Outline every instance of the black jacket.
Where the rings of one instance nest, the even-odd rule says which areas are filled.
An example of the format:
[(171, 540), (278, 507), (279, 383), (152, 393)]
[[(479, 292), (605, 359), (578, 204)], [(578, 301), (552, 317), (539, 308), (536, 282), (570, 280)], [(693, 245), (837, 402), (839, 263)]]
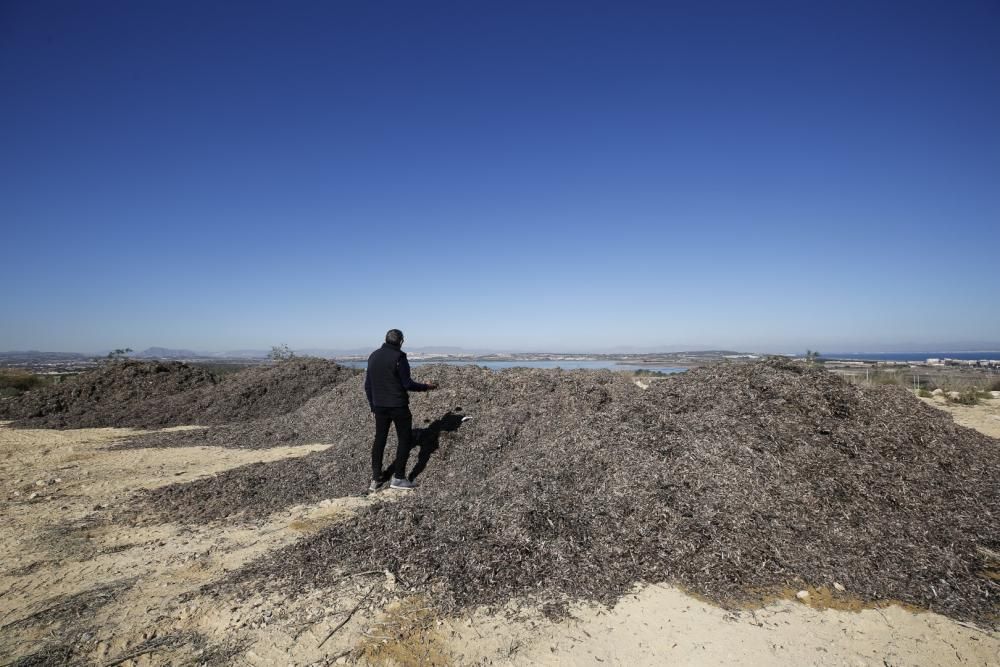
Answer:
[(365, 392), (371, 409), (378, 407), (405, 407), (409, 404), (408, 391), (427, 391), (430, 386), (411, 380), (410, 367), (405, 353), (397, 346), (386, 343), (369, 356), (365, 384)]

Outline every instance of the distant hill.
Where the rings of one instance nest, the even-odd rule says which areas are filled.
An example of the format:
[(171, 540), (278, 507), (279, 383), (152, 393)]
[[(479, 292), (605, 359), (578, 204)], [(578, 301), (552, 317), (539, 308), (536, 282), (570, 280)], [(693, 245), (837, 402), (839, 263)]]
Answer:
[(243, 359), (267, 359), (271, 350), (260, 350), (246, 349), (244, 350), (238, 350), (228, 351), (221, 353), (216, 353), (210, 356), (218, 358)]

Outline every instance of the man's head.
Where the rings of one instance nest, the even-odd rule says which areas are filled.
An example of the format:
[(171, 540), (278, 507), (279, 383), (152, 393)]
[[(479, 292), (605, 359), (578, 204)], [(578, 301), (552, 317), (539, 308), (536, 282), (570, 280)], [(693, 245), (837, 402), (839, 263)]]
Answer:
[(385, 338), (385, 342), (391, 345), (401, 346), (404, 340), (403, 334), (400, 330), (396, 329), (390, 329), (386, 334)]

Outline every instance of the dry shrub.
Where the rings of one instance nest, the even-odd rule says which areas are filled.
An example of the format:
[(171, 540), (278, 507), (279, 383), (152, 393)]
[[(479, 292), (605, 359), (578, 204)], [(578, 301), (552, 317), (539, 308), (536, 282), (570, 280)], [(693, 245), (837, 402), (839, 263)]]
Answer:
[(10, 390), (15, 395), (37, 388), (45, 384), (43, 379), (39, 376), (31, 372), (19, 369), (0, 369), (0, 392)]

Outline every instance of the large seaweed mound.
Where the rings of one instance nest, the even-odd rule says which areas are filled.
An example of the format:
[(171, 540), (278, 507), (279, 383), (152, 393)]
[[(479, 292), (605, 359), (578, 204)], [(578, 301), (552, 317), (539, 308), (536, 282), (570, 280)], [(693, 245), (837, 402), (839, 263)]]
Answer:
[[(773, 360), (755, 363), (711, 366), (659, 381), (643, 392), (622, 376), (608, 372), (515, 370), (493, 373), (479, 368), (424, 367), (419, 379), (441, 383), (442, 390), (413, 397), (414, 422), (423, 424), (413, 462), (421, 489), (395, 503), (373, 503), (351, 521), (332, 526), (246, 568), (239, 579), (271, 579), (292, 592), (332, 583), (345, 570), (392, 570), (405, 581), (440, 593), (445, 603), (459, 607), (502, 604), (514, 598), (613, 600), (639, 582), (669, 581), (726, 604), (781, 587), (840, 583), (867, 600), (897, 599), (959, 618), (995, 619), (1000, 585), (988, 575), (1000, 543), (1000, 442), (955, 424), (948, 415), (925, 405), (898, 387), (859, 388), (817, 367)], [(301, 459), (237, 468), (213, 478), (151, 491), (137, 502), (138, 511), (157, 520), (198, 521), (263, 518), (284, 506), (364, 489), (372, 426), (359, 381), (340, 384), (285, 417), (242, 425), (245, 431), (208, 429), (232, 446), (243, 437), (255, 446), (314, 439), (331, 442), (330, 448)]]
[(126, 361), (109, 363), (58, 385), (24, 395), (4, 404), (7, 417), (14, 419), (14, 426), (37, 428), (129, 427), (152, 428), (192, 424), (220, 424), (235, 421), (261, 419), (287, 414), (340, 382), (357, 376), (359, 371), (341, 366), (331, 361), (315, 358), (297, 358), (277, 363), (253, 367), (219, 378), (202, 368), (178, 362), (152, 362)]

